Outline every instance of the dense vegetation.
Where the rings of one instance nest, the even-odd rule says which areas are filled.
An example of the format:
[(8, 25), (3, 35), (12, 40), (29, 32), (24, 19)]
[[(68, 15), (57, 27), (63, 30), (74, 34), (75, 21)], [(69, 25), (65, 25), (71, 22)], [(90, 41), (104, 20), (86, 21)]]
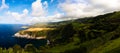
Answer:
[(48, 36), (47, 36), (51, 43), (49, 46), (51, 47), (47, 49), (46, 48), (46, 52), (54, 52), (52, 53), (56, 52), (69, 53), (76, 53), (74, 52), (79, 53), (79, 52), (84, 53), (111, 53), (109, 52), (115, 53), (120, 52), (119, 49), (120, 45), (119, 40), (120, 42), (120, 23), (119, 25), (120, 21), (119, 22), (120, 18), (120, 12), (113, 12), (115, 13), (111, 13), (103, 15), (102, 15), (95, 17), (87, 18), (83, 19), (79, 19), (66, 24), (67, 25), (62, 25), (56, 28), (58, 29), (55, 30), (50, 32)]
[[(50, 44), (48, 45), (42, 46), (38, 48), (35, 48), (33, 45), (29, 44), (27, 45), (23, 48), (21, 48), (21, 47), (17, 45), (17, 46), (15, 45), (14, 47), (6, 49), (2, 49), (1, 47), (0, 52), (2, 51), (3, 53), (7, 52), (16, 53), (16, 52), (21, 53), (21, 52), (25, 53), (29, 52), (28, 53), (32, 52), (30, 53), (41, 53), (39, 52), (44, 53), (120, 53), (120, 23), (119, 25), (120, 21), (119, 22), (120, 18), (120, 12), (112, 12), (114, 13), (110, 13), (108, 14), (102, 15), (95, 17), (81, 19), (73, 20), (75, 21), (70, 21), (65, 24), (64, 22), (60, 22), (62, 23), (58, 26), (57, 26), (55, 30), (49, 31), (47, 33), (47, 39), (50, 40)], [(56, 23), (55, 24), (56, 26)]]

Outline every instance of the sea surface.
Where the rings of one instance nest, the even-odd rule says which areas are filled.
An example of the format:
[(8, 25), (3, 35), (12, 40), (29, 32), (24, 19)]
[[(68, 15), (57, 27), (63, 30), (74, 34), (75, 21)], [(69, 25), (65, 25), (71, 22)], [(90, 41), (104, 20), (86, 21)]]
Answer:
[(38, 47), (42, 45), (45, 45), (47, 41), (45, 40), (39, 40), (31, 39), (19, 38), (13, 37), (15, 33), (21, 30), (25, 30), (24, 29), (20, 27), (24, 26), (26, 25), (16, 24), (0, 24), (0, 47), (7, 48), (12, 47), (17, 44), (21, 46), (22, 47), (23, 47), (27, 44), (32, 44), (36, 47)]

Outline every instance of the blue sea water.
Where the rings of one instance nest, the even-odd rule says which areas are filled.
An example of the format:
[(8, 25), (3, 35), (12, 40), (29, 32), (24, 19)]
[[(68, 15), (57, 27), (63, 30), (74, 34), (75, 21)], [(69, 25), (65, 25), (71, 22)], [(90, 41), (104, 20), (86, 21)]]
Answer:
[(12, 47), (17, 44), (21, 46), (22, 47), (23, 47), (27, 44), (32, 44), (36, 47), (38, 47), (42, 45), (45, 45), (46, 44), (46, 40), (39, 40), (31, 39), (27, 39), (23, 38), (25, 39), (21, 38), (17, 38), (13, 37), (15, 33), (21, 30), (25, 30), (22, 28), (21, 27), (25, 25), (17, 24), (0, 24), (0, 47), (7, 48)]

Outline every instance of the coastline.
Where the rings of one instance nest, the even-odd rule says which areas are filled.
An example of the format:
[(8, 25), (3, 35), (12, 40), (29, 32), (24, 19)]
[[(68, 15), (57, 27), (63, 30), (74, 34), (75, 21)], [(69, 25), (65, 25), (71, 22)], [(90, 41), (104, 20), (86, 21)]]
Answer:
[[(46, 36), (40, 36), (38, 37), (32, 36), (28, 34), (23, 34), (25, 35), (21, 34), (19, 33), (21, 32), (16, 32), (18, 33), (15, 33), (13, 37), (21, 38), (32, 39), (46, 39)], [(41, 31), (54, 30), (54, 28), (28, 28), (24, 30), (23, 29), (22, 33), (26, 31), (29, 32)], [(26, 28), (25, 26), (24, 28)], [(22, 26), (22, 28), (23, 28), (23, 27)]]
[(27, 34), (23, 35), (22, 35), (18, 33), (16, 33), (16, 35), (15, 33), (13, 37), (21, 38), (32, 39), (46, 39), (46, 36), (36, 37), (31, 36)]

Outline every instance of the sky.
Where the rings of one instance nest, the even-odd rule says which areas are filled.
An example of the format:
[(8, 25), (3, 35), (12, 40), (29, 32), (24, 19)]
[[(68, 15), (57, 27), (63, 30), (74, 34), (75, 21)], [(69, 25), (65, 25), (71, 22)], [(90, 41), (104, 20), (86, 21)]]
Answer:
[(0, 24), (28, 24), (41, 23), (45, 22), (43, 23), (52, 22), (57, 22), (67, 20), (82, 18), (94, 16), (100, 15), (113, 12), (116, 11), (120, 11), (120, 0), (0, 0)]

